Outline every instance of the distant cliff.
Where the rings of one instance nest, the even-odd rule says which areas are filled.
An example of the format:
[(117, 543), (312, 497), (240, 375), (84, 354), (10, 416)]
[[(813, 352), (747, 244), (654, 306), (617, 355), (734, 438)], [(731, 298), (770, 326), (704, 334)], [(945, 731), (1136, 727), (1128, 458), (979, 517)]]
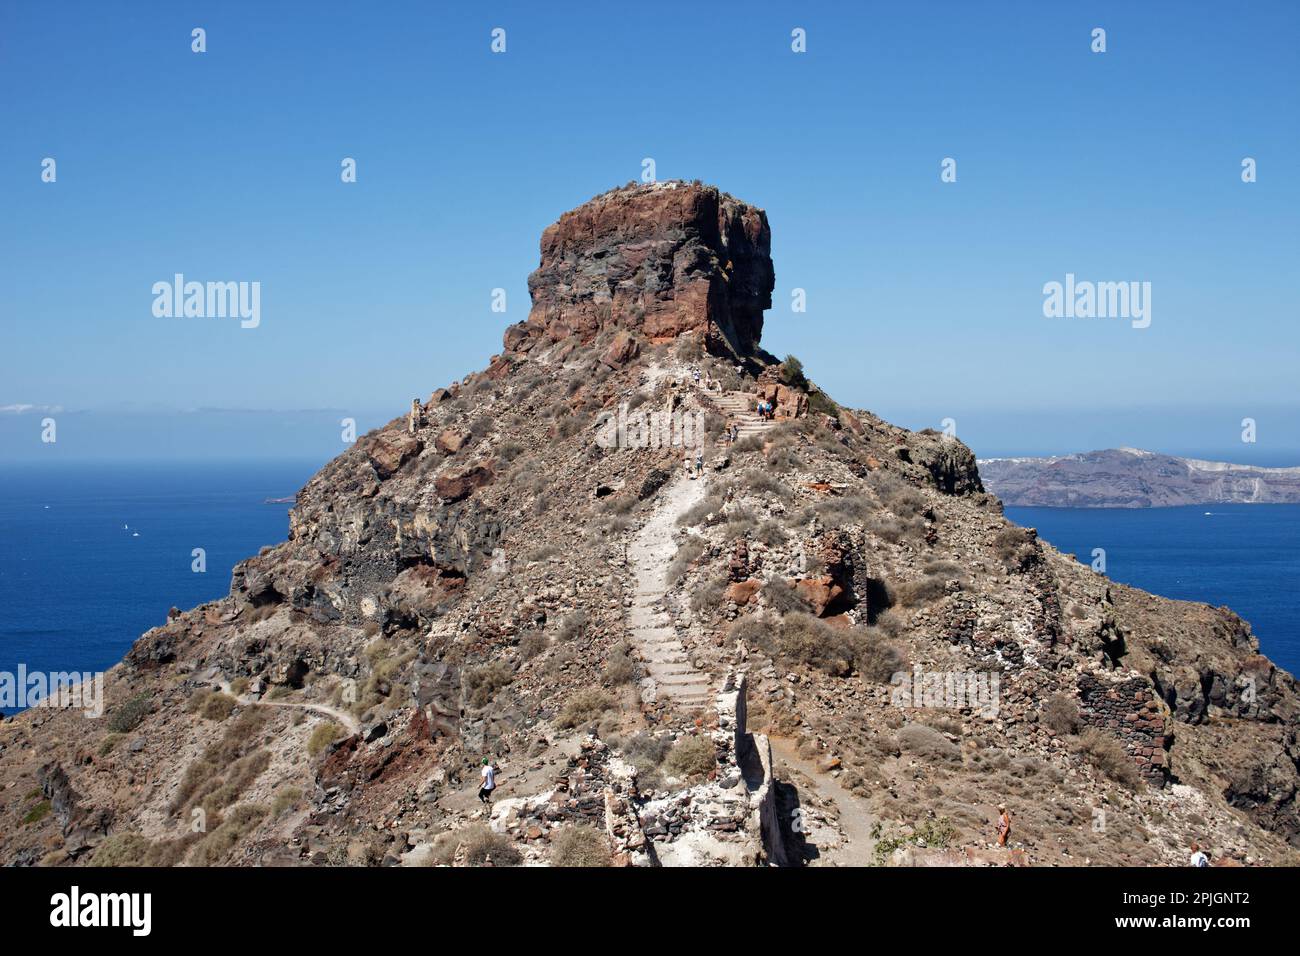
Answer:
[(979, 460), (978, 465), (983, 484), (1010, 506), (1032, 506), (1111, 508), (1237, 503), (1300, 503), (1300, 467), (1268, 468), (1176, 457), (1132, 448), (1120, 448), (1049, 458), (1000, 458)]

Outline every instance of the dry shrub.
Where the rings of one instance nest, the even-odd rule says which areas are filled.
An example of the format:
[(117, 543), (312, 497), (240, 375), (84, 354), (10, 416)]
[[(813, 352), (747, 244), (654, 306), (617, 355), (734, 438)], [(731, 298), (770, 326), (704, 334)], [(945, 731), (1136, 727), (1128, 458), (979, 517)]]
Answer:
[(221, 824), (197, 844), (191, 854), (191, 864), (202, 866), (211, 866), (222, 862), (236, 846), (270, 812), (264, 806), (245, 804), (234, 808)]
[(786, 660), (818, 668), (834, 676), (847, 675), (852, 669), (854, 658), (854, 642), (850, 630), (833, 627), (807, 613), (788, 614), (782, 619), (777, 640), (777, 655)]
[(1079, 708), (1073, 697), (1065, 694), (1056, 694), (1046, 700), (1041, 707), (1042, 720), (1047, 727), (1058, 734), (1073, 734), (1078, 731), (1080, 724)]
[(1141, 778), (1133, 761), (1122, 744), (1115, 738), (1097, 728), (1090, 728), (1078, 738), (1078, 748), (1096, 768), (1112, 780), (1131, 790), (1139, 789)]
[(464, 688), (469, 702), (473, 707), (482, 708), (492, 701), (498, 691), (507, 686), (514, 680), (514, 668), (508, 661), (494, 661), (469, 670), (464, 675)]
[(518, 866), (521, 861), (521, 856), (511, 840), (503, 834), (497, 833), (485, 825), (475, 824), (460, 831), (459, 845), (465, 850), (465, 862), (472, 866), (483, 866), (490, 861), (493, 866)]
[(567, 826), (551, 839), (550, 861), (552, 865), (558, 867), (607, 867), (612, 865), (612, 856), (609, 842), (605, 835), (594, 828), (586, 826)]
[(854, 656), (854, 666), (864, 679), (878, 683), (889, 683), (894, 674), (908, 670), (908, 659), (900, 648), (888, 640), (885, 631), (878, 627), (858, 628), (855, 633)]
[(313, 757), (319, 755), (323, 750), (342, 736), (343, 730), (337, 723), (327, 722), (319, 725), (313, 730), (306, 745), (308, 754)]
[(609, 693), (600, 688), (593, 687), (579, 690), (568, 698), (557, 718), (557, 726), (566, 729), (571, 729), (598, 719), (607, 711), (615, 707), (615, 701)]
[(632, 682), (635, 676), (635, 665), (631, 657), (630, 649), (626, 643), (620, 641), (611, 650), (607, 659), (604, 671), (604, 679), (614, 685), (625, 684)]
[(913, 722), (906, 725), (898, 731), (897, 738), (901, 750), (930, 761), (946, 763), (961, 763), (960, 748), (954, 743), (950, 741), (939, 731), (922, 723)]
[(674, 745), (663, 762), (663, 769), (671, 775), (683, 779), (688, 779), (706, 775), (716, 767), (716, 748), (709, 738), (697, 735), (680, 738)]

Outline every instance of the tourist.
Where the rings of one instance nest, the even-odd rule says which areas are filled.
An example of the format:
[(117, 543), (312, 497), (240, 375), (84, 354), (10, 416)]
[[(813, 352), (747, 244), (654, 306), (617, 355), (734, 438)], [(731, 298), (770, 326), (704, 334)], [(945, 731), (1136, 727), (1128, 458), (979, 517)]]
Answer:
[(495, 776), (498, 768), (486, 757), (482, 761), (482, 785), (478, 792), (478, 798), (485, 806), (490, 805), (492, 792), (495, 788)]
[(1192, 852), (1190, 860), (1190, 865), (1194, 867), (1209, 867), (1209, 861), (1208, 855), (1200, 849), (1199, 844), (1194, 842), (1190, 848)]
[(1005, 804), (1000, 804), (996, 807), (999, 813), (999, 818), (997, 824), (997, 845), (1000, 847), (1006, 847), (1008, 841), (1011, 828), (1011, 818), (1009, 813)]

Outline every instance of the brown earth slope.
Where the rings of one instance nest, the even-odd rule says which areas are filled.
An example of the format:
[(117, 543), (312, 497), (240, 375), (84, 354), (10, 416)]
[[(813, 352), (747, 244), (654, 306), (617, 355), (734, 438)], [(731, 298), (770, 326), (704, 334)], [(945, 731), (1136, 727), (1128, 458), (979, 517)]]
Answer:
[[(435, 393), (325, 466), (296, 497), (289, 539), (237, 565), (229, 595), (146, 632), (109, 676), (105, 719), (38, 707), (0, 725), (0, 862), (23, 865), (184, 864), (832, 863), (1182, 864), (1194, 839), (1220, 860), (1283, 865), (1300, 861), (1296, 682), (1261, 655), (1247, 625), (1228, 610), (1166, 600), (1111, 583), (1004, 519), (965, 446), (934, 432), (909, 432), (832, 402), (791, 361), (779, 364), (756, 346), (773, 283), (765, 213), (709, 187), (678, 183), (625, 187), (596, 198), (546, 230), (529, 322), (511, 327), (488, 368)], [(698, 421), (706, 436), (702, 476), (688, 479), (674, 434)], [(484, 756), (500, 764), (500, 786), (490, 815), (474, 799)], [(998, 802), (1014, 815), (1010, 852), (991, 846)], [(765, 743), (744, 724), (777, 737), (774, 784)], [(758, 396), (774, 400), (776, 419), (762, 422), (752, 409)]]

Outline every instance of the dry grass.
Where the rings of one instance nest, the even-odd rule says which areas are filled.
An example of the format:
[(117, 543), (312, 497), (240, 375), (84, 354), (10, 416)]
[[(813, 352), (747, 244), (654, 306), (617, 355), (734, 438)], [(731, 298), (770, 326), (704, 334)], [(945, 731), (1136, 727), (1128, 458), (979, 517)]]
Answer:
[(678, 739), (663, 761), (663, 770), (672, 776), (684, 779), (698, 778), (706, 775), (716, 767), (716, 749), (712, 740), (704, 736), (695, 735)]
[(331, 721), (321, 724), (314, 728), (307, 742), (306, 748), (309, 756), (316, 757), (331, 744), (340, 738), (343, 734), (343, 730), (338, 724)]
[(596, 721), (615, 706), (615, 701), (609, 693), (600, 688), (586, 688), (576, 692), (568, 698), (556, 720), (558, 726), (565, 729), (570, 729)]
[(605, 835), (592, 827), (582, 826), (569, 826), (561, 830), (551, 839), (550, 862), (555, 867), (609, 867), (612, 863), (612, 856), (609, 842)]
[(1078, 739), (1078, 750), (1085, 755), (1091, 764), (1113, 781), (1131, 790), (1137, 790), (1141, 785), (1141, 778), (1135, 765), (1124, 747), (1116, 738), (1096, 728), (1089, 728)]

